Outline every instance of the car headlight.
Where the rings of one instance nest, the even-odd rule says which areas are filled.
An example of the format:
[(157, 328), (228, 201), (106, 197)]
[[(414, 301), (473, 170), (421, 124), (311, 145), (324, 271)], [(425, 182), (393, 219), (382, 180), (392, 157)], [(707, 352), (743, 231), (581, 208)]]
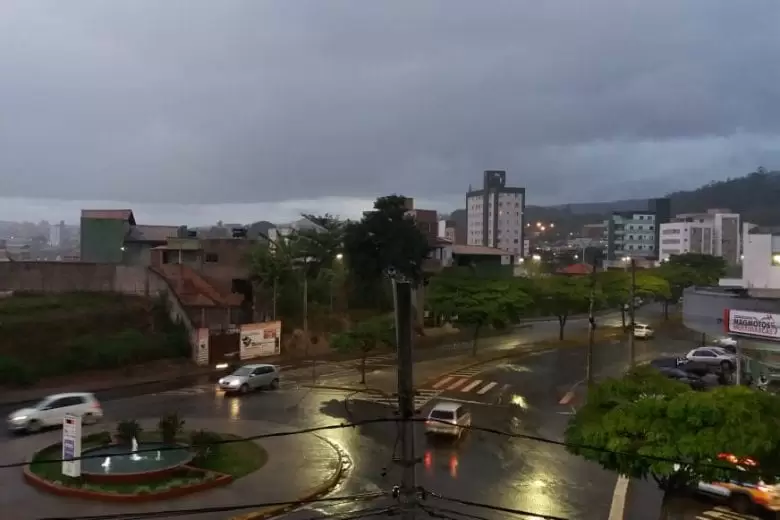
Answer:
[(20, 415), (22, 416), (15, 416), (11, 418), (11, 421), (14, 422), (21, 422), (27, 419), (29, 417), (25, 415)]
[(220, 379), (218, 382), (220, 385), (225, 384), (225, 380), (224, 379)]

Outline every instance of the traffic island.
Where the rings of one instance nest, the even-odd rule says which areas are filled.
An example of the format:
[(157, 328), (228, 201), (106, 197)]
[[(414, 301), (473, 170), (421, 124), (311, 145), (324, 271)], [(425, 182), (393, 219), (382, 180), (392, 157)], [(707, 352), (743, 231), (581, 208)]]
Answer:
[[(71, 477), (63, 474), (61, 458), (63, 451), (62, 443), (52, 444), (36, 452), (31, 462), (24, 470), (25, 482), (39, 489), (60, 496), (75, 497), (106, 502), (141, 502), (165, 500), (228, 485), (236, 479), (258, 470), (266, 463), (268, 456), (264, 448), (255, 442), (230, 434), (202, 430), (190, 432), (142, 431), (136, 421), (123, 421), (117, 426), (118, 436), (104, 430), (81, 437), (82, 456), (80, 477)], [(180, 427), (184, 422), (173, 419)]]

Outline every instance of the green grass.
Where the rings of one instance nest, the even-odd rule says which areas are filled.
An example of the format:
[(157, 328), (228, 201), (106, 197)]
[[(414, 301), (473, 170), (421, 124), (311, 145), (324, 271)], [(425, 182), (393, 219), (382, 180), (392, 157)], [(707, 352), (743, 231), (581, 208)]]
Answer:
[[(267, 461), (268, 455), (265, 449), (255, 442), (251, 441), (242, 441), (220, 445), (218, 453), (217, 453), (202, 463), (194, 466), (201, 469), (229, 474), (235, 479), (240, 478), (261, 468)], [(240, 439), (240, 437), (227, 434), (221, 435), (222, 439)]]
[[(200, 463), (191, 465), (194, 470), (183, 468), (168, 478), (162, 480), (139, 484), (90, 483), (80, 478), (73, 478), (63, 475), (61, 471), (61, 463), (46, 463), (41, 461), (61, 458), (61, 444), (56, 444), (48, 447), (36, 453), (30, 465), (30, 471), (43, 479), (68, 487), (118, 494), (147, 494), (190, 485), (207, 480), (215, 479), (220, 473), (231, 475), (235, 480), (260, 469), (267, 461), (268, 455), (265, 449), (253, 441), (241, 441), (221, 445), (214, 455)], [(104, 433), (87, 436), (82, 439), (82, 451), (104, 445), (99, 437)], [(160, 436), (155, 432), (145, 432), (140, 435), (142, 441), (158, 441)], [(240, 437), (226, 434), (219, 434), (222, 439), (240, 439)]]

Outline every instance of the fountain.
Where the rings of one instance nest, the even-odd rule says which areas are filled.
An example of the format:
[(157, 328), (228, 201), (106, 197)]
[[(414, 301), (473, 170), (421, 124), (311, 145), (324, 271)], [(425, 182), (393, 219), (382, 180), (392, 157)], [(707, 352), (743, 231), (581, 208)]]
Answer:
[(103, 482), (145, 482), (166, 478), (183, 466), (191, 462), (195, 454), (186, 446), (165, 444), (161, 442), (140, 442), (133, 436), (129, 453), (126, 445), (113, 444), (84, 451), (83, 455), (88, 458), (82, 460), (82, 474), (87, 480)]

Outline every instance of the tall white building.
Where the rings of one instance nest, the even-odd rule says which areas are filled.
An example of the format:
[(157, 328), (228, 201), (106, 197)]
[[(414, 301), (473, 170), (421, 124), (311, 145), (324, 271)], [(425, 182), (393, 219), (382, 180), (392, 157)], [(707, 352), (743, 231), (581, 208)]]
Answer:
[(467, 212), (467, 244), (497, 248), (518, 256), (525, 256), (524, 218), (526, 193), (524, 188), (506, 186), (506, 171), (485, 171), (483, 175), (483, 184), (482, 189), (474, 190), (470, 189), (466, 196)]
[(710, 209), (706, 213), (694, 214), (679, 214), (668, 222), (660, 225), (660, 249), (659, 260), (665, 260), (674, 255), (688, 253), (699, 253), (723, 257), (731, 266), (740, 263), (741, 241), (741, 234), (740, 215), (727, 210), (719, 209)]

